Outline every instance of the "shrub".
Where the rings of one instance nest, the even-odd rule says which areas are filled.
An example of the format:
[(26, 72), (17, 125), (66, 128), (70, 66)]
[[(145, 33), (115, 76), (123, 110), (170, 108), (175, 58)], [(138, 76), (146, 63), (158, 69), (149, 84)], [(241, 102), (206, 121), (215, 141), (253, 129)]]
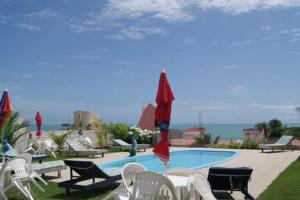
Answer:
[(104, 125), (104, 127), (105, 131), (111, 134), (114, 138), (119, 139), (126, 140), (128, 138), (129, 134), (128, 131), (129, 133), (129, 128), (127, 124), (119, 123), (115, 124), (111, 123), (107, 125)]
[(284, 135), (291, 135), (295, 138), (300, 139), (300, 127), (290, 127), (289, 129), (288, 127), (284, 133)]
[(232, 138), (228, 144), (227, 143), (227, 148), (232, 149), (240, 149), (241, 148), (241, 144), (238, 142), (232, 140)]
[(241, 146), (241, 149), (258, 149), (259, 145), (259, 142), (256, 141), (251, 139), (250, 139), (243, 141), (243, 142)]

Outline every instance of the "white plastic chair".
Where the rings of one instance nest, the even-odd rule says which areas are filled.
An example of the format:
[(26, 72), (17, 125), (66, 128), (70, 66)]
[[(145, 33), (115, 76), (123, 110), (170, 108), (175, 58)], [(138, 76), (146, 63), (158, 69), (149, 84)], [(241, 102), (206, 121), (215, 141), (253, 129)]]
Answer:
[[(22, 180), (23, 180), (28, 178), (28, 174), (26, 170), (26, 160), (23, 158), (13, 158), (13, 159), (6, 161), (2, 167), (0, 173), (0, 192), (2, 196), (5, 200), (7, 200), (7, 196), (5, 194), (6, 191), (13, 187), (15, 187), (19, 189), (25, 196), (31, 200), (33, 200), (33, 198), (29, 191), (27, 187), (22, 184)], [(5, 176), (7, 172), (8, 171), (14, 172), (10, 175), (10, 184), (7, 186), (4, 184)]]
[(188, 190), (189, 190), (191, 194), (191, 198), (189, 199), (196, 199), (198, 194), (203, 200), (216, 200), (211, 190), (210, 184), (209, 183), (205, 176), (198, 172), (197, 173), (193, 173), (190, 177), (189, 175), (188, 184)]
[(122, 199), (124, 198), (129, 199), (130, 195), (132, 194), (133, 186), (136, 174), (142, 172), (147, 171), (147, 169), (141, 164), (134, 162), (130, 162), (132, 163), (128, 163), (122, 167), (122, 181), (120, 185), (113, 191), (107, 196), (103, 199), (105, 200), (112, 199)]
[(56, 156), (54, 152), (55, 152), (56, 148), (56, 147), (53, 142), (52, 140), (47, 139), (42, 141), (41, 148), (44, 155), (46, 152), (50, 152), (51, 155), (55, 158), (56, 158)]
[(167, 171), (168, 176), (169, 175), (180, 176), (188, 177), (194, 173), (197, 173), (194, 171), (189, 169), (181, 168), (174, 168)]
[(178, 198), (176, 194), (176, 191), (173, 184), (172, 183), (168, 178), (162, 175), (155, 173), (147, 171), (145, 171), (137, 174), (133, 186), (133, 192), (129, 199), (132, 200), (155, 200), (160, 199), (177, 200)]
[(31, 155), (27, 153), (23, 153), (23, 154), (18, 155), (18, 157), (23, 158), (26, 160), (26, 167), (28, 175), (28, 180), (29, 178), (30, 182), (34, 183), (34, 185), (42, 191), (44, 192), (44, 190), (35, 180), (36, 178), (46, 185), (48, 185), (46, 181), (37, 173), (32, 169), (31, 164), (32, 160), (32, 156)]
[(90, 137), (84, 137), (81, 142), (83, 142), (81, 143), (89, 149), (93, 149), (94, 147), (94, 146), (93, 142), (92, 142)]

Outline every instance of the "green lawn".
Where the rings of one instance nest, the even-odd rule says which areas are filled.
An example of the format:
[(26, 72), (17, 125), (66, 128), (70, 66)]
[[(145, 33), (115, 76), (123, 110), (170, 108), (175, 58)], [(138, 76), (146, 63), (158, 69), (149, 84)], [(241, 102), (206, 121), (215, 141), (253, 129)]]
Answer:
[[(65, 193), (65, 189), (57, 187), (57, 183), (49, 182), (48, 181), (48, 186), (45, 186), (41, 183), (40, 185), (46, 190), (45, 192), (41, 192), (41, 191), (32, 186), (32, 192), (34, 199), (39, 200), (90, 200), (100, 200), (104, 198), (114, 188), (108, 188), (85, 192), (77, 190), (73, 190), (68, 194)], [(14, 189), (10, 190), (12, 191), (8, 191), (8, 199), (11, 200), (26, 200), (25, 196), (23, 195), (18, 191)]]
[(300, 198), (300, 161), (295, 161), (273, 181), (271, 185), (259, 196), (258, 200), (299, 200)]

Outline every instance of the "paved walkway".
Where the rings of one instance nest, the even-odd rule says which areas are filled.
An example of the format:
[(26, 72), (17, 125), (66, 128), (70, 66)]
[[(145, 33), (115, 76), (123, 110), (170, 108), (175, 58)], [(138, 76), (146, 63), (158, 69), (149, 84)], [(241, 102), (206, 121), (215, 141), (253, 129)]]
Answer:
[[(246, 166), (253, 168), (253, 172), (249, 186), (249, 193), (256, 198), (263, 192), (282, 171), (300, 156), (300, 151), (289, 151), (269, 153), (262, 153), (258, 150), (233, 150), (239, 152), (239, 156), (229, 161), (220, 164), (215, 166), (233, 167), (237, 167)], [(129, 153), (127, 152), (119, 152), (106, 154), (104, 158), (85, 158), (87, 159), (80, 158), (77, 160), (91, 160), (97, 163), (101, 163), (117, 159), (124, 157), (128, 157)], [(69, 169), (62, 171), (62, 178), (53, 179), (50, 181), (58, 182), (69, 179)], [(239, 192), (234, 192), (232, 196), (236, 199), (243, 199)], [(208, 168), (199, 169), (199, 171), (207, 175), (208, 171)], [(145, 152), (138, 153), (138, 155), (142, 155), (151, 152), (150, 148)], [(172, 150), (182, 150), (187, 148), (172, 147)], [(57, 176), (57, 173), (49, 173), (49, 175)], [(224, 150), (222, 149), (212, 149), (215, 150)], [(196, 147), (192, 149), (197, 149)]]

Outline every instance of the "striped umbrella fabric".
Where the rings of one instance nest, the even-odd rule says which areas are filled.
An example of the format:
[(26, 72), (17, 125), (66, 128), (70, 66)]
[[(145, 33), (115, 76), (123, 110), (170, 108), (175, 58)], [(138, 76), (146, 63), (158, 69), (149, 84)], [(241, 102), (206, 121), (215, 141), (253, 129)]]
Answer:
[(160, 129), (160, 133), (161, 139), (159, 143), (154, 147), (153, 151), (156, 156), (163, 162), (164, 162), (166, 166), (169, 161), (170, 156), (169, 155), (169, 143), (168, 139), (169, 131), (170, 118), (172, 106), (172, 103), (174, 99), (174, 96), (171, 88), (167, 79), (166, 73), (165, 70), (162, 70), (160, 77), (157, 94), (156, 99), (157, 107), (156, 105), (155, 114), (155, 123)]
[(38, 137), (42, 136), (42, 132), (41, 128), (42, 124), (42, 118), (39, 111), (38, 113), (37, 111), (35, 119), (37, 128), (37, 131), (36, 136)]
[(9, 96), (7, 89), (3, 93), (0, 103), (0, 127), (2, 135), (2, 150), (4, 153), (10, 150), (7, 140), (8, 134), (7, 121), (8, 121), (10, 116), (13, 111), (13, 109)]

